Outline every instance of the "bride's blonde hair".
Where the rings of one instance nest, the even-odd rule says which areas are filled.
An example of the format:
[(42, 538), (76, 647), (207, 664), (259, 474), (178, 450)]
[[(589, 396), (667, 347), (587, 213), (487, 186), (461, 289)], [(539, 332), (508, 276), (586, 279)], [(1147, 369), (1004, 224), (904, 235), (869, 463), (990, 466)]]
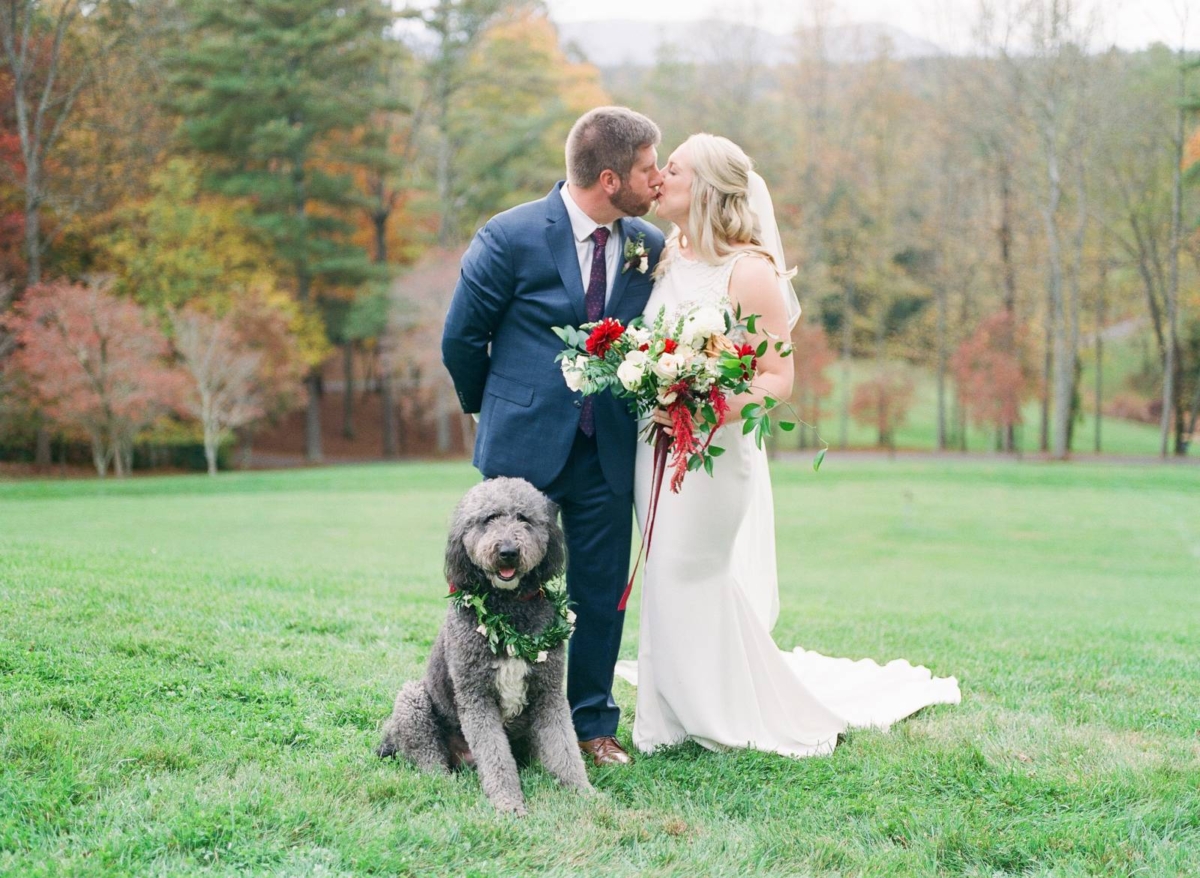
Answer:
[[(777, 264), (773, 254), (764, 246), (755, 216), (749, 205), (749, 184), (753, 163), (740, 147), (725, 137), (704, 133), (696, 133), (683, 142), (688, 149), (693, 176), (688, 221), (689, 228), (695, 237), (687, 242), (702, 261), (715, 264), (723, 262), (736, 252), (747, 250), (765, 257), (781, 277), (791, 277), (795, 272)], [(682, 230), (675, 225), (668, 238), (668, 248), (678, 248), (684, 237)], [(665, 269), (664, 262), (658, 264)]]

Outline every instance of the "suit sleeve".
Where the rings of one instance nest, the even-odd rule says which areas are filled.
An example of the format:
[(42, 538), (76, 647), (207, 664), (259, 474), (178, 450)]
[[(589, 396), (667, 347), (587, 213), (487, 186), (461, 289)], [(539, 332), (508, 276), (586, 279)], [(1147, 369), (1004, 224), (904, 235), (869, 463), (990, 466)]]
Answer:
[(462, 259), (460, 276), (453, 295), (443, 330), (442, 345), (443, 361), (451, 376), (462, 411), (475, 414), (480, 411), (490, 363), (489, 344), (514, 294), (514, 277), (508, 243), (501, 226), (492, 220), (478, 232)]

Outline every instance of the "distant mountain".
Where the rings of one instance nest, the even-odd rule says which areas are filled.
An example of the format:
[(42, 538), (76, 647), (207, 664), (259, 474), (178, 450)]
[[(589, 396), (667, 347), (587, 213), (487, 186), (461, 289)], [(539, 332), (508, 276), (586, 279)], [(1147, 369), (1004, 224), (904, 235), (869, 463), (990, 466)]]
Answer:
[[(751, 26), (716, 20), (693, 22), (639, 22), (624, 20), (558, 23), (560, 39), (564, 47), (572, 47), (589, 61), (603, 68), (653, 65), (664, 52), (682, 61), (702, 62), (736, 58), (751, 58), (768, 66), (796, 60), (798, 39), (805, 39), (805, 33), (784, 36)], [(892, 26), (877, 22), (829, 27), (825, 34), (826, 56), (835, 63), (852, 63), (870, 60), (886, 51), (893, 58), (904, 60), (945, 54), (941, 47)]]

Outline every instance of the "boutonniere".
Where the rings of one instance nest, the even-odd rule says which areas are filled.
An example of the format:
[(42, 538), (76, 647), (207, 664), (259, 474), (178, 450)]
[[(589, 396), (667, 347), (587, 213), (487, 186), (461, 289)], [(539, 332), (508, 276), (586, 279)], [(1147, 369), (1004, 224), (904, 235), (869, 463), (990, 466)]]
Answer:
[(640, 274), (645, 274), (649, 268), (649, 252), (645, 245), (645, 233), (638, 233), (636, 237), (626, 240), (624, 247), (624, 262), (621, 270), (622, 274), (635, 267)]

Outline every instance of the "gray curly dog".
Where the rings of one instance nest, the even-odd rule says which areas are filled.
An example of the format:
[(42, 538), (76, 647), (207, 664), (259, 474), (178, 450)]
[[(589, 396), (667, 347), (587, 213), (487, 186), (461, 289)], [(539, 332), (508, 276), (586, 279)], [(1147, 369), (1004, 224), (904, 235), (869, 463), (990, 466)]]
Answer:
[[(471, 751), (485, 795), (498, 811), (526, 814), (517, 764), (535, 758), (561, 783), (586, 793), (594, 792), (585, 772), (564, 689), (565, 642), (547, 650), (546, 660), (530, 663), (521, 658), (493, 655), (472, 609), (451, 607), (435, 641), (423, 680), (406, 682), (396, 698), (392, 715), (386, 720), (377, 753), (381, 758), (401, 754), (425, 771), (446, 773), (455, 767), (462, 738)], [(447, 542), (445, 571), (448, 582), (466, 593), (484, 595), (489, 612), (505, 615), (520, 634), (536, 635), (557, 619), (556, 609), (541, 591), (544, 585), (561, 574), (565, 564), (565, 542), (557, 520), (557, 506), (522, 478), (495, 478), (475, 486), (460, 501), (454, 513)]]

